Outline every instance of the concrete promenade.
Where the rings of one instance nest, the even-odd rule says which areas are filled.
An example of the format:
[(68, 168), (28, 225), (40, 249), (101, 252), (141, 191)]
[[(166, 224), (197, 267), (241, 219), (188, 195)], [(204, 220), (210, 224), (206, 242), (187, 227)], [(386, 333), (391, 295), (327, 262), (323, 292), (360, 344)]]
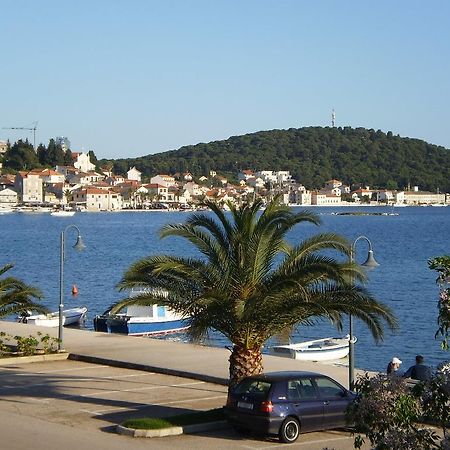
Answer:
[[(90, 362), (150, 371), (223, 384), (227, 384), (228, 376), (228, 359), (231, 352), (227, 349), (155, 339), (135, 337), (68, 328), (64, 328), (63, 345), (70, 358)], [(348, 366), (331, 364), (299, 361), (283, 358), (264, 355), (263, 362), (265, 372), (285, 370), (305, 370), (323, 373), (332, 377), (345, 386), (348, 386)], [(12, 322), (0, 321), (0, 331), (13, 335), (26, 336), (40, 332), (56, 337), (59, 330)]]

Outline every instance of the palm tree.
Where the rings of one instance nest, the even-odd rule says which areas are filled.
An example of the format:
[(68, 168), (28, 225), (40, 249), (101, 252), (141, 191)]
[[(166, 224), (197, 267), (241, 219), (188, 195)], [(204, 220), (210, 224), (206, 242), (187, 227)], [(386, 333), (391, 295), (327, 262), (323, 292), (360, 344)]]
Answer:
[[(286, 235), (296, 224), (304, 222), (319, 224), (319, 216), (307, 211), (295, 213), (274, 198), (261, 213), (262, 200), (238, 206), (228, 203), (230, 213), (225, 213), (215, 202), (205, 201), (214, 214), (200, 213), (191, 215), (185, 223), (163, 226), (160, 237), (175, 236), (187, 239), (201, 254), (200, 259), (166, 255), (149, 257), (136, 262), (127, 270), (118, 286), (120, 290), (135, 288), (149, 288), (146, 294), (119, 302), (114, 311), (130, 304), (163, 304), (184, 315), (190, 324), (189, 334), (194, 338), (204, 337), (209, 330), (215, 330), (226, 336), (233, 345), (229, 362), (230, 388), (245, 376), (262, 372), (262, 346), (270, 338), (285, 330), (300, 324), (311, 324), (322, 317), (328, 319), (341, 330), (343, 315), (351, 314), (359, 318), (368, 326), (375, 340), (382, 339), (384, 322), (392, 329), (396, 327), (396, 320), (389, 308), (376, 300), (358, 283), (365, 280), (363, 269), (355, 263), (349, 263), (350, 245), (346, 239), (333, 233), (318, 234), (292, 246), (286, 240)], [(329, 256), (330, 250), (336, 252), (344, 261)]]
[[(38, 289), (26, 284), (20, 280), (13, 277), (0, 278), (0, 317), (4, 317), (13, 314), (17, 314), (24, 313), (28, 310), (32, 310), (43, 313), (48, 312), (46, 308), (32, 301), (33, 298), (38, 299), (42, 299), (42, 294)], [(13, 267), (13, 264), (8, 264), (0, 268), (0, 277)]]

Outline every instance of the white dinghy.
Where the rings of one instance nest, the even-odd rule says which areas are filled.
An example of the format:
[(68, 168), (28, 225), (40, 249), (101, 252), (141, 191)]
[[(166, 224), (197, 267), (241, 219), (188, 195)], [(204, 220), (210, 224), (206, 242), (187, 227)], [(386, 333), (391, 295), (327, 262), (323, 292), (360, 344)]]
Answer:
[[(269, 355), (277, 356), (306, 361), (328, 361), (340, 359), (348, 356), (349, 350), (349, 336), (343, 337), (331, 337), (298, 343), (297, 344), (277, 345), (269, 348)], [(354, 341), (357, 341), (354, 336)]]
[[(59, 312), (53, 312), (48, 314), (29, 315), (31, 316), (22, 317), (21, 320), (25, 323), (38, 326), (51, 327), (59, 327)], [(63, 309), (62, 322), (64, 326), (71, 325), (79, 324), (85, 321), (87, 311), (87, 307), (78, 307), (64, 310)]]

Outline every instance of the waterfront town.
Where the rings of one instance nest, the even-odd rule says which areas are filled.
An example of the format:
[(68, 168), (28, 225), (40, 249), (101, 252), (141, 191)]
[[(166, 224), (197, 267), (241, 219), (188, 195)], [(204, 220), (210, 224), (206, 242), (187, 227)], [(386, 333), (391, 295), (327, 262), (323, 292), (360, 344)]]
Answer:
[[(227, 202), (238, 203), (244, 200), (259, 197), (268, 200), (275, 195), (280, 195), (284, 204), (308, 206), (381, 205), (406, 206), (445, 206), (450, 204), (450, 194), (446, 193), (421, 191), (419, 186), (412, 186), (405, 190), (374, 189), (362, 184), (349, 186), (336, 179), (329, 180), (319, 190), (308, 190), (301, 183), (297, 182), (287, 170), (239, 170), (237, 174), (237, 182), (232, 182), (212, 169), (206, 174), (177, 173), (171, 174), (154, 174), (148, 181), (142, 180), (141, 172), (135, 167), (130, 167), (126, 174), (114, 174), (110, 168), (97, 168), (90, 160), (89, 154), (84, 152), (71, 152), (74, 165), (24, 171), (20, 171), (16, 174), (0, 174), (0, 208), (32, 207), (45, 206), (52, 208), (91, 211), (145, 210), (156, 209), (192, 209), (204, 200), (212, 200), (226, 206)], [(0, 152), (6, 148), (5, 142), (0, 148)]]

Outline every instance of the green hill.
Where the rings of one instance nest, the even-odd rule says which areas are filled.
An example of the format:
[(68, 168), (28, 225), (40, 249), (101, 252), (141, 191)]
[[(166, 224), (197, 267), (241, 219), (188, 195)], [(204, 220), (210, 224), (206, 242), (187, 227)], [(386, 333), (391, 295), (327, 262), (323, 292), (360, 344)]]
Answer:
[(125, 173), (130, 167), (135, 166), (147, 177), (160, 173), (172, 173), (189, 171), (195, 176), (208, 175), (210, 169), (222, 174), (234, 177), (239, 169), (270, 170), (289, 170), (297, 181), (311, 189), (321, 187), (326, 180), (336, 178), (347, 184), (364, 183), (374, 188), (383, 187), (394, 189), (417, 185), (423, 190), (450, 192), (450, 150), (420, 140), (395, 136), (391, 133), (352, 127), (338, 128), (307, 127), (298, 129), (264, 131), (233, 137), (225, 140), (186, 146), (176, 150), (130, 159), (121, 159), (113, 161), (101, 160), (99, 164), (113, 163), (115, 173)]

